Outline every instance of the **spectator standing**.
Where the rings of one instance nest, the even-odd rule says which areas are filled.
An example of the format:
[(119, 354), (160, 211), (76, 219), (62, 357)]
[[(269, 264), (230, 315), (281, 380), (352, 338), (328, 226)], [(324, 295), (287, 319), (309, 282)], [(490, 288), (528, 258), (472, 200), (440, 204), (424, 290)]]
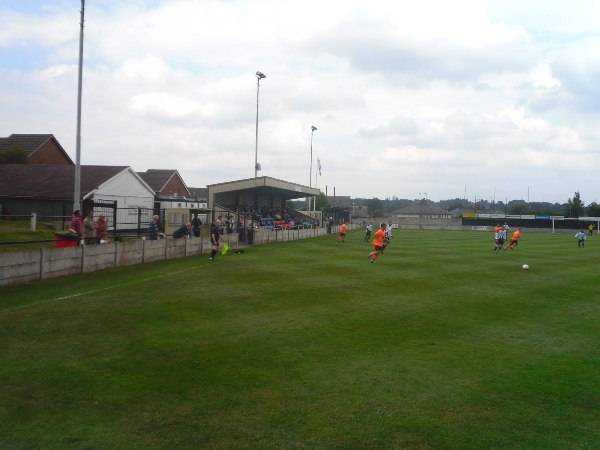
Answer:
[(84, 240), (86, 245), (92, 245), (97, 243), (96, 232), (96, 224), (93, 217), (93, 210), (88, 211), (84, 220), (83, 221)]
[(160, 230), (159, 221), (159, 217), (158, 215), (154, 215), (148, 227), (148, 229), (150, 240), (157, 240)]
[(192, 223), (194, 234), (194, 236), (199, 237), (200, 235), (200, 229), (202, 226), (202, 222), (200, 218), (199, 219), (199, 214), (196, 214), (192, 220), (191, 225)]
[(79, 210), (75, 210), (73, 214), (73, 216), (69, 226), (69, 231), (74, 234), (76, 234), (79, 239), (82, 239), (84, 234), (83, 225), (83, 223), (81, 219), (81, 211)]
[(332, 228), (334, 224), (334, 222), (333, 217), (330, 217), (327, 223), (327, 234), (331, 234), (332, 232)]
[(106, 219), (106, 215), (101, 213), (96, 222), (96, 237), (99, 243), (103, 244), (108, 242), (108, 223)]

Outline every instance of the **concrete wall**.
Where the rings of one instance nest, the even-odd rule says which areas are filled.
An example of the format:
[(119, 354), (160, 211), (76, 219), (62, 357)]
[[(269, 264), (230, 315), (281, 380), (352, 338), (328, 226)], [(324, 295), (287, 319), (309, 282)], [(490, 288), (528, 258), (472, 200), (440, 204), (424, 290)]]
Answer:
[[(129, 243), (119, 242), (108, 244), (48, 249), (41, 248), (33, 251), (0, 254), (0, 286), (23, 283), (62, 276), (84, 273), (89, 273), (109, 268), (119, 267), (178, 258), (210, 252), (211, 248), (210, 243), (207, 238), (191, 238), (193, 239), (163, 240), (141, 240)], [(237, 247), (237, 235), (232, 234), (223, 238), (232, 247)]]
[(397, 223), (399, 229), (412, 229), (435, 230), (463, 230), (462, 219), (458, 218), (413, 218), (405, 217), (403, 218), (396, 218), (392, 220), (393, 223)]
[[(143, 240), (127, 243), (118, 242), (107, 244), (48, 249), (41, 248), (33, 251), (0, 254), (0, 286), (18, 284), (57, 277), (83, 273), (89, 273), (105, 269), (180, 258), (194, 255), (211, 253), (211, 241), (205, 236), (191, 239)], [(265, 231), (255, 231), (254, 236), (254, 245), (275, 243), (321, 236), (325, 234), (325, 228), (316, 229)], [(222, 236), (231, 248), (235, 250), (239, 246), (237, 233)]]
[(435, 230), (443, 230), (454, 231), (470, 229), (472, 227), (463, 227), (461, 218), (430, 218), (408, 217), (395, 217), (391, 218), (378, 218), (368, 219), (362, 218), (359, 220), (354, 218), (353, 222), (364, 230), (366, 224), (372, 220), (374, 230), (376, 230), (382, 222), (390, 223), (397, 225), (398, 229), (412, 229)]
[[(253, 245), (259, 245), (303, 239), (325, 235), (326, 229), (324, 228), (306, 228), (308, 229), (292, 230), (275, 230), (271, 231), (257, 230), (254, 231)], [(335, 227), (336, 230), (339, 230), (339, 227)]]

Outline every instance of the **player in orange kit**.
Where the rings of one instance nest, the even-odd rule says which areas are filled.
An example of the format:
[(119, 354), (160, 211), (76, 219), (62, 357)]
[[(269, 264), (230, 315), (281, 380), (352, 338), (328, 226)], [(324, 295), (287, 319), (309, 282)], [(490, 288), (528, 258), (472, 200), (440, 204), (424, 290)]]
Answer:
[(518, 245), (518, 240), (520, 237), (521, 232), (521, 228), (518, 228), (517, 230), (512, 233), (511, 239), (509, 243), (504, 249), (504, 250), (508, 249), (512, 249)]
[(382, 223), (379, 229), (375, 232), (373, 241), (372, 242), (374, 246), (374, 250), (369, 253), (369, 257), (372, 264), (374, 264), (381, 253), (387, 239), (386, 236), (386, 228), (388, 226), (384, 223)]
[(345, 241), (346, 234), (347, 230), (347, 227), (345, 223), (342, 223), (341, 227), (340, 228), (338, 239), (338, 243), (344, 243)]

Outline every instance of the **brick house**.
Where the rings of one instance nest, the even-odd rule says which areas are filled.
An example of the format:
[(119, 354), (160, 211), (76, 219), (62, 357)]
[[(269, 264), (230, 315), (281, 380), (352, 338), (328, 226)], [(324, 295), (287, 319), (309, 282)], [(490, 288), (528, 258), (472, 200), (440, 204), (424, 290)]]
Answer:
[(0, 160), (14, 163), (18, 163), (24, 159), (24, 163), (31, 164), (75, 165), (64, 149), (52, 134), (13, 134), (5, 138), (0, 138)]
[[(32, 212), (47, 218), (70, 217), (73, 211), (75, 166), (67, 165), (21, 164), (0, 164), (0, 201), (4, 215), (29, 217)], [(127, 209), (143, 208), (152, 211), (154, 198), (153, 190), (128, 166), (105, 166), (83, 165), (81, 169), (81, 181), (82, 211), (95, 202), (107, 202), (115, 204), (119, 210), (125, 210), (124, 214), (128, 214)]]
[(197, 193), (198, 189), (194, 189), (193, 193), (188, 188), (177, 170), (173, 169), (149, 169), (145, 172), (138, 172), (138, 175), (152, 188), (155, 193), (155, 211), (168, 208), (188, 208), (193, 209), (202, 208), (206, 208), (206, 201), (202, 202), (200, 198), (198, 198)]

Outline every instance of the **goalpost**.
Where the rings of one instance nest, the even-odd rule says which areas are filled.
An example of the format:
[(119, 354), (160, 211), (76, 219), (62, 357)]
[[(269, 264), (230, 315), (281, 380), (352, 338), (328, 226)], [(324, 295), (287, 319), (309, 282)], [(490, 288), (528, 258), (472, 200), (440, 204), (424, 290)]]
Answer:
[[(552, 224), (552, 234), (555, 234), (555, 221), (570, 221), (589, 222), (590, 224), (594, 224), (596, 234), (600, 234), (600, 217), (586, 217), (570, 218), (566, 218), (563, 216), (551, 216)], [(589, 224), (586, 228), (586, 233), (589, 229)]]

